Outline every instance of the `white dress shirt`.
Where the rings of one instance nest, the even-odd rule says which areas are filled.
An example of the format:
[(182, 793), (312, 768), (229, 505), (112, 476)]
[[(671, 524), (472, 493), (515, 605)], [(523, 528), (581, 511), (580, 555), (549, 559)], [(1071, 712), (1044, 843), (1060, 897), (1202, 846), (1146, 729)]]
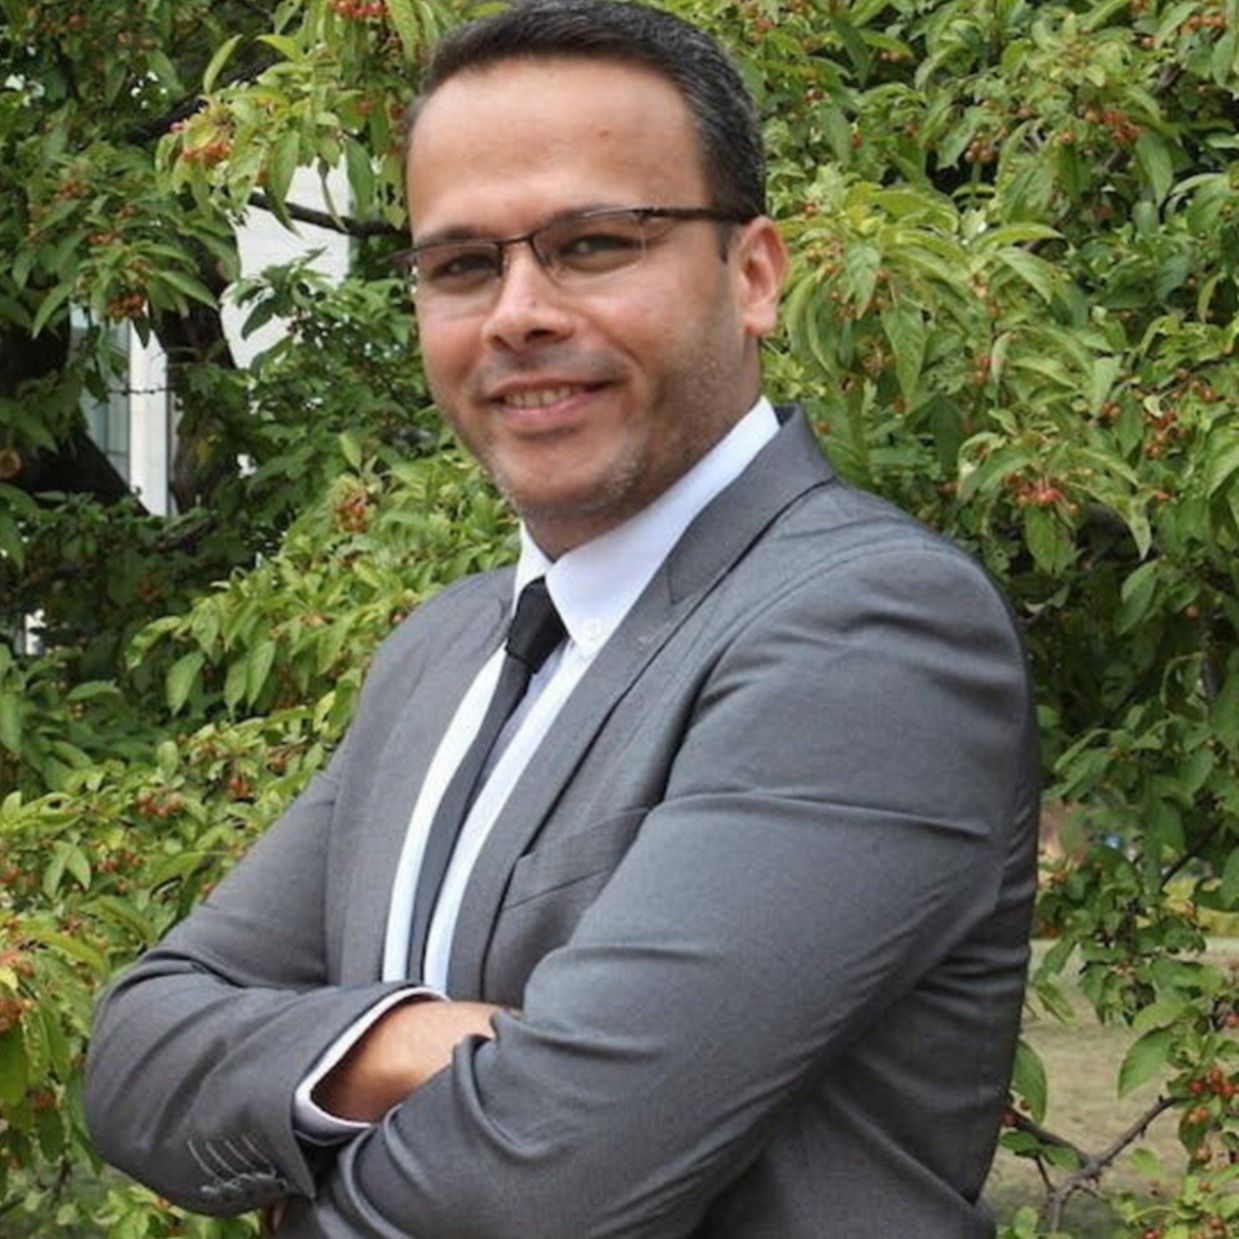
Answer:
[[(512, 606), (526, 584), (543, 575), (568, 636), (532, 679), (526, 693), (500, 735), (487, 772), (456, 843), (431, 920), (421, 974), (424, 986), (397, 991), (368, 1011), (324, 1053), (296, 1091), (293, 1120), (302, 1135), (321, 1140), (342, 1140), (369, 1125), (332, 1117), (309, 1098), (314, 1087), (382, 1013), (413, 995), (440, 996), (445, 987), (452, 939), (465, 888), (474, 865), (506, 801), (571, 693), (692, 521), (717, 494), (738, 477), (777, 430), (779, 422), (764, 396), (700, 461), (644, 509), (618, 527), (550, 561), (522, 527)], [(501, 646), (477, 673), (440, 742), (415, 803), (394, 880), (387, 925), (382, 970), (383, 980), (399, 980), (410, 975), (408, 956), (414, 898), (428, 832), (443, 793), (477, 733), (496, 684), (504, 656)]]

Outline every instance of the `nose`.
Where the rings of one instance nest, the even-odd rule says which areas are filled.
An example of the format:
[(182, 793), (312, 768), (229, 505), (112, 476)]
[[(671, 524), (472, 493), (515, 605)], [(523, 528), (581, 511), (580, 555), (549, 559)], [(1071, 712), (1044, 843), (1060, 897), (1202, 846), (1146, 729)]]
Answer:
[(508, 249), (506, 266), (484, 326), (486, 339), (516, 352), (538, 344), (560, 340), (572, 333), (572, 318), (560, 289), (539, 261), (529, 244), (518, 244)]

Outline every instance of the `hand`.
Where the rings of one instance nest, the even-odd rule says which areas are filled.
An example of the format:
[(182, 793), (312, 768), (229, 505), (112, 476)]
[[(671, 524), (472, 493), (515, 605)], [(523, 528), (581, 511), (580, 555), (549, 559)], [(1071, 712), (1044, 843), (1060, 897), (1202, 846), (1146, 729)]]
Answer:
[(314, 1090), (313, 1100), (330, 1113), (345, 1119), (373, 1122), (413, 1092), (430, 1077), (449, 1064), (454, 1046), (469, 1036), (493, 1037), (491, 1017), (502, 1008), (483, 1003), (438, 1001), (414, 999), (394, 1007), (377, 1020)]

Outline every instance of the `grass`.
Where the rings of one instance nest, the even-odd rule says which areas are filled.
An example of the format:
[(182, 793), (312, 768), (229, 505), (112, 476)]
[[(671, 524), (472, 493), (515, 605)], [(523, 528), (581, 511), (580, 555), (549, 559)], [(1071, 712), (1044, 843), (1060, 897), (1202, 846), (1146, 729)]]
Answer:
[[(1075, 1014), (1075, 1022), (1065, 1025), (1045, 1014), (1028, 1014), (1023, 1035), (1045, 1062), (1050, 1091), (1044, 1127), (1093, 1154), (1107, 1147), (1157, 1100), (1160, 1084), (1153, 1080), (1120, 1099), (1117, 1094), (1118, 1069), (1135, 1036), (1126, 1027), (1101, 1027), (1085, 997), (1073, 986), (1065, 986)], [(1141, 1146), (1157, 1154), (1169, 1180), (1179, 1176), (1187, 1161), (1177, 1138), (1175, 1112), (1166, 1112), (1152, 1123), (1143, 1138), (1130, 1146), (1101, 1181), (1103, 1196), (1123, 1191), (1151, 1195), (1150, 1183), (1132, 1165), (1131, 1150)], [(1000, 1148), (984, 1194), (998, 1218), (1009, 1219), (1021, 1206), (1041, 1207), (1046, 1190), (1034, 1163)], [(1078, 1239), (1107, 1239), (1121, 1229), (1106, 1201), (1079, 1193), (1067, 1205), (1062, 1227)], [(1217, 962), (1239, 961), (1239, 938), (1213, 940), (1207, 957)], [(1039, 943), (1034, 949), (1034, 967), (1045, 946)]]

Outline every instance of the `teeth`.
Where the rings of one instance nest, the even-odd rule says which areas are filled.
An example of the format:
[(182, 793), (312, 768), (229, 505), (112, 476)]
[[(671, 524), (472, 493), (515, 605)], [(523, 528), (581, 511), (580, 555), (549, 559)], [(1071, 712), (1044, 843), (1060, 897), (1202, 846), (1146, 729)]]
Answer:
[(509, 394), (505, 399), (505, 403), (513, 407), (525, 409), (547, 407), (574, 394), (579, 389), (575, 387), (563, 386), (554, 388), (541, 389)]

